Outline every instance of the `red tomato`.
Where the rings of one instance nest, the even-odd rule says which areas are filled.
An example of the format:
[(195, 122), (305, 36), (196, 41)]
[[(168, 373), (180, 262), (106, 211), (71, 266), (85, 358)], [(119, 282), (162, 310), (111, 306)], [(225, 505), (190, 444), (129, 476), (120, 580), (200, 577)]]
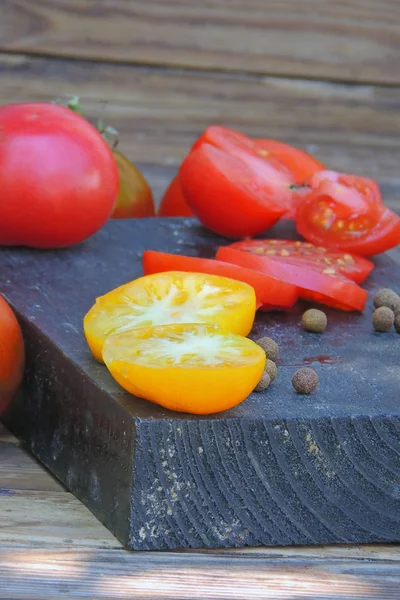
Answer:
[(258, 306), (280, 308), (289, 308), (294, 304), (298, 296), (296, 287), (259, 272), (215, 260), (169, 254), (153, 251), (144, 251), (143, 256), (143, 270), (145, 275), (161, 272), (178, 271), (204, 273), (226, 277), (247, 283), (253, 287), (256, 294)]
[(385, 251), (400, 243), (400, 218), (384, 206), (377, 183), (370, 179), (326, 171), (315, 174), (310, 183), (310, 191), (299, 206), (297, 216), (297, 229), (301, 235), (314, 244), (356, 253), (360, 255), (367, 256)]
[(24, 345), (21, 331), (15, 315), (4, 299), (0, 295), (0, 415), (4, 412), (11, 402), (22, 380), (24, 364)]
[(99, 132), (82, 117), (65, 107), (44, 103), (6, 105), (0, 109), (0, 185), (3, 202), (0, 211), (0, 245), (22, 245), (43, 248), (65, 247), (82, 241), (97, 231), (110, 217), (116, 201), (118, 190), (118, 170), (111, 150)]
[(301, 185), (308, 182), (315, 173), (326, 170), (325, 166), (312, 156), (304, 151), (292, 146), (276, 140), (270, 139), (257, 139), (256, 142), (266, 152), (265, 157), (272, 155), (281, 161), (291, 172), (294, 176), (296, 185)]
[(368, 296), (367, 292), (341, 274), (325, 274), (300, 266), (289, 263), (284, 264), (264, 256), (260, 256), (250, 253), (236, 250), (230, 247), (220, 247), (216, 256), (217, 260), (224, 261), (250, 269), (254, 269), (292, 284), (298, 287), (300, 297), (344, 310), (363, 310)]
[(290, 178), (286, 173), (280, 171), (267, 161), (252, 157), (243, 160), (208, 144), (202, 144), (198, 149), (191, 152), (181, 165), (180, 178), (184, 196), (193, 211), (205, 227), (221, 235), (228, 237), (243, 237), (255, 235), (273, 226), (287, 209), (291, 197)]
[(176, 175), (174, 179), (172, 180), (163, 197), (158, 212), (158, 216), (162, 217), (185, 216), (193, 216), (193, 213), (187, 204), (183, 196), (179, 175)]
[(328, 274), (341, 273), (351, 280), (357, 283), (362, 283), (374, 268), (374, 264), (370, 261), (362, 257), (342, 252), (332, 251), (320, 246), (315, 246), (311, 243), (299, 241), (275, 239), (265, 239), (257, 240), (246, 240), (234, 243), (229, 246), (235, 249), (259, 255), (268, 257), (281, 262), (288, 262), (294, 264), (298, 264), (322, 272), (327, 271)]

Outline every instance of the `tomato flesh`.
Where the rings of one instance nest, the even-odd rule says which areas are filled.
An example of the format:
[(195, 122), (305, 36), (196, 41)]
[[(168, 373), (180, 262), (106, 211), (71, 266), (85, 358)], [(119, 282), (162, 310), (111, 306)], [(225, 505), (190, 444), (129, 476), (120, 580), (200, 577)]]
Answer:
[(341, 273), (351, 280), (357, 283), (362, 283), (374, 268), (374, 264), (370, 261), (362, 257), (343, 252), (331, 250), (321, 246), (315, 246), (308, 242), (277, 239), (257, 239), (255, 240), (245, 240), (231, 244), (232, 248), (262, 256), (267, 256), (272, 259), (285, 263), (287, 262), (310, 268), (322, 272), (327, 270), (328, 274)]
[(295, 147), (277, 140), (271, 139), (256, 139), (257, 144), (266, 152), (265, 157), (272, 155), (282, 162), (291, 172), (295, 179), (297, 185), (308, 183), (312, 176), (316, 173), (327, 170), (322, 163), (306, 152)]
[(223, 329), (242, 335), (247, 335), (251, 330), (255, 316), (256, 300), (254, 289), (245, 283), (213, 275), (172, 271), (145, 276), (121, 286), (96, 299), (95, 304), (84, 317), (84, 331), (89, 346), (96, 359), (100, 360), (105, 339), (108, 335), (139, 327), (174, 323), (209, 322), (217, 324)]
[(143, 256), (143, 269), (145, 275), (161, 272), (172, 271), (179, 271), (205, 273), (226, 277), (247, 283), (254, 288), (257, 300), (257, 306), (270, 307), (276, 310), (289, 308), (294, 305), (298, 297), (297, 287), (277, 279), (255, 271), (220, 261), (209, 259), (170, 254), (153, 251), (144, 251)]
[(351, 252), (366, 256), (383, 252), (397, 245), (400, 241), (400, 218), (384, 206), (382, 200), (379, 188), (375, 181), (364, 178), (327, 171), (318, 173), (311, 180), (309, 192), (298, 207), (296, 224), (298, 232), (310, 242), (319, 245)]
[(287, 204), (290, 200), (290, 182), (285, 174), (278, 171), (264, 161), (256, 161), (246, 162), (219, 149), (207, 144), (203, 144), (183, 161), (180, 171), (181, 184), (184, 196), (193, 211), (205, 227), (225, 237), (238, 238), (257, 234), (273, 226), (287, 209)]
[(0, 210), (0, 245), (21, 245), (42, 248), (55, 248), (68, 246), (82, 241), (97, 231), (110, 217), (116, 201), (118, 190), (118, 170), (110, 148), (97, 130), (82, 117), (65, 107), (43, 103), (6, 105), (0, 108), (0, 184), (2, 199)]
[(368, 296), (366, 291), (339, 273), (333, 274), (326, 274), (301, 266), (288, 263), (284, 264), (266, 256), (261, 256), (246, 252), (240, 251), (230, 247), (220, 247), (215, 258), (224, 261), (248, 268), (252, 268), (297, 286), (300, 297), (344, 310), (363, 310)]
[(161, 405), (171, 410), (196, 414), (211, 414), (229, 409), (243, 401), (254, 389), (262, 375), (266, 360), (265, 352), (256, 344), (248, 338), (225, 332), (210, 324), (176, 324), (141, 328), (109, 336), (104, 344), (103, 355), (104, 362), (117, 382), (130, 393)]

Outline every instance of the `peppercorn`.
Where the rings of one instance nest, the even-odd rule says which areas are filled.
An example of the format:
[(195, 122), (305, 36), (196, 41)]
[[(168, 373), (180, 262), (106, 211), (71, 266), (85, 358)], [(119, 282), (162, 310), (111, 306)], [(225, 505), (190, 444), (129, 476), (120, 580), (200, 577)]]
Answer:
[(272, 383), (275, 379), (277, 374), (277, 367), (275, 363), (271, 360), (267, 358), (266, 364), (264, 369), (268, 374)]
[(394, 323), (395, 319), (394, 312), (389, 308), (385, 306), (381, 306), (375, 310), (372, 316), (372, 322), (374, 327), (376, 331), (381, 332), (388, 332), (392, 327)]
[(309, 309), (303, 313), (302, 318), (302, 323), (304, 330), (316, 333), (320, 333), (324, 332), (327, 326), (327, 318), (326, 314), (322, 311), (317, 309)]
[(316, 388), (319, 381), (317, 373), (312, 369), (308, 367), (305, 367), (298, 370), (293, 376), (292, 380), (292, 384), (294, 388), (298, 393), (303, 394), (309, 394), (313, 392)]
[(395, 318), (394, 325), (397, 332), (400, 333), (400, 314), (398, 314)]
[(277, 343), (273, 339), (269, 337), (261, 337), (256, 343), (265, 351), (267, 358), (274, 362), (278, 361), (279, 353), (279, 347)]
[(264, 371), (259, 382), (255, 388), (254, 391), (256, 392), (260, 392), (268, 388), (271, 382), (271, 379), (269, 375), (266, 371)]
[(386, 307), (391, 308), (389, 309), (394, 310), (400, 306), (400, 298), (398, 294), (393, 290), (389, 288), (381, 288), (374, 297), (373, 302), (375, 308)]

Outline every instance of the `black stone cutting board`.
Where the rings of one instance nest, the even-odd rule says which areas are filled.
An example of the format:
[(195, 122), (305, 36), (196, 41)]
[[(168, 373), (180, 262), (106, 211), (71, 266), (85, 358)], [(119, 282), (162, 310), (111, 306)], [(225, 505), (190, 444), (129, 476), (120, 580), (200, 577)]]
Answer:
[[(6, 424), (55, 475), (130, 549), (144, 550), (211, 547), (400, 541), (400, 334), (376, 334), (371, 327), (371, 300), (364, 315), (328, 310), (329, 328), (324, 335), (305, 333), (299, 326), (299, 318), (306, 305), (301, 304), (288, 314), (258, 314), (252, 336), (271, 335), (281, 346), (278, 378), (267, 392), (252, 395), (235, 409), (206, 418), (174, 413), (123, 392), (103, 366), (93, 360), (83, 337), (82, 318), (98, 295), (141, 275), (141, 259), (144, 248), (211, 258), (217, 246), (225, 243), (189, 219), (148, 219), (128, 222), (113, 221), (86, 243), (68, 250), (47, 252), (24, 249), (0, 249), (0, 288), (18, 314), (27, 345), (27, 367), (23, 389), (5, 417)], [(400, 292), (400, 270), (389, 258), (381, 257), (366, 286), (371, 291), (390, 284)], [(298, 367), (311, 364), (319, 374), (319, 389), (309, 397), (297, 395), (291, 387), (291, 376)], [(285, 238), (287, 230), (277, 234)]]

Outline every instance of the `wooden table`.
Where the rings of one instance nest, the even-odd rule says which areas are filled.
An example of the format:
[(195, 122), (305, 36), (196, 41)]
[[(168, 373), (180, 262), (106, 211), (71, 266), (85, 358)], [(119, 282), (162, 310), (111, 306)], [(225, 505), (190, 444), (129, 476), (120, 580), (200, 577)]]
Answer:
[[(145, 172), (158, 201), (195, 137), (210, 123), (219, 123), (258, 137), (276, 137), (307, 149), (333, 169), (359, 173), (378, 179), (388, 205), (400, 210), (400, 5), (394, 0), (353, 0), (347, 3), (324, 0), (145, 0), (35, 0), (3, 0), (1, 4), (0, 43), (0, 102), (42, 100), (79, 94), (90, 117), (101, 117), (120, 131), (120, 148)], [(127, 553), (90, 512), (33, 460), (4, 429), (0, 431), (0, 598), (58, 599), (67, 598), (236, 599), (279, 599), (400, 598), (400, 546), (394, 545), (371, 546), (250, 549), (244, 551), (145, 553)]]

